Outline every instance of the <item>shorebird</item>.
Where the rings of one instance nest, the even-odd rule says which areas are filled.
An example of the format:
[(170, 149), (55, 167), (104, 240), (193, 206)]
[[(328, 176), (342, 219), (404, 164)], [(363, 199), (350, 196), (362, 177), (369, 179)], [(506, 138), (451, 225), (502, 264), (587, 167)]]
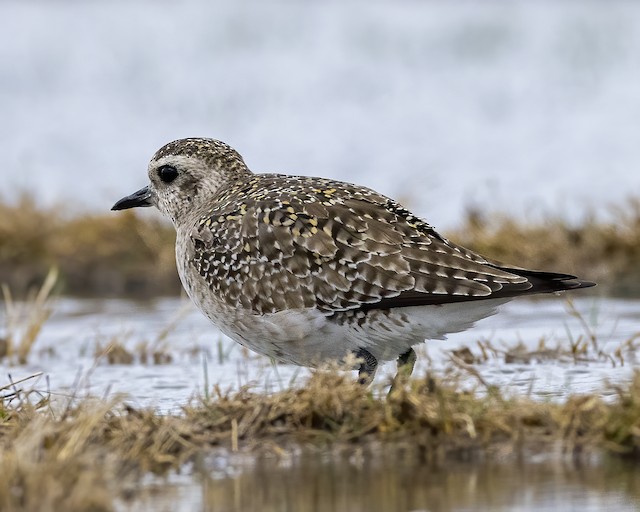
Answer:
[(177, 269), (184, 288), (194, 303), (224, 334), (244, 346), (278, 361), (313, 367), (326, 360), (344, 360), (354, 353), (361, 383), (371, 382), (379, 362), (397, 359), (399, 376), (411, 374), (416, 358), (413, 346), (428, 339), (444, 339), (447, 334), (467, 330), (477, 321), (495, 313), (498, 307), (517, 296), (579, 289), (595, 285), (571, 275), (531, 270), (495, 262), (449, 241), (427, 223), (394, 200), (365, 187), (324, 178), (252, 173), (238, 152), (220, 140), (191, 138), (172, 141), (157, 151), (148, 166), (149, 185), (115, 203), (113, 210), (154, 206), (170, 219), (177, 231), (176, 250)]

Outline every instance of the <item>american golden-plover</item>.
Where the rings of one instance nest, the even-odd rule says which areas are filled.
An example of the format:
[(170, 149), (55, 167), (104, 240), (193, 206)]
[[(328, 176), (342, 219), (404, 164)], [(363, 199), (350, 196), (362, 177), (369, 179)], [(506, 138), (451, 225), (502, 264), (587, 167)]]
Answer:
[(495, 313), (498, 306), (517, 296), (585, 288), (594, 285), (570, 275), (530, 270), (494, 262), (447, 240), (424, 221), (393, 200), (367, 188), (324, 178), (251, 173), (240, 155), (227, 144), (213, 139), (192, 138), (173, 141), (156, 152), (148, 166), (149, 185), (115, 203), (113, 210), (154, 206), (171, 219), (177, 233), (176, 250), (177, 269), (185, 290), (200, 310), (225, 334), (245, 347), (280, 361), (309, 367), (328, 360), (344, 360), (349, 353), (358, 357), (360, 381), (370, 382), (380, 361), (397, 359), (399, 374), (410, 374), (416, 357), (412, 346), (429, 339), (443, 339), (446, 334), (465, 330), (479, 320)]

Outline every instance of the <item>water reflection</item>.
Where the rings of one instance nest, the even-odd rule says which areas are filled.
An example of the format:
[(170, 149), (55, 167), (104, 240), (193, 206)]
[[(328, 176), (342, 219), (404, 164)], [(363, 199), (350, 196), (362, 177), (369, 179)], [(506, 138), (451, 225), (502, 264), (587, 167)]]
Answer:
[(420, 463), (412, 453), (389, 452), (375, 455), (354, 452), (338, 457), (315, 454), (302, 455), (284, 463), (268, 458), (263, 458), (240, 470), (232, 471), (227, 466), (227, 476), (222, 476), (215, 470), (196, 477), (200, 482), (174, 486), (167, 494), (167, 487), (152, 498), (137, 502), (135, 509), (237, 511), (347, 511), (351, 512), (400, 511), (423, 511), (436, 512), (481, 510), (502, 511), (564, 511), (637, 510), (640, 505), (640, 468), (616, 459), (575, 463), (558, 456), (539, 459), (532, 457), (517, 461), (450, 461), (438, 464)]

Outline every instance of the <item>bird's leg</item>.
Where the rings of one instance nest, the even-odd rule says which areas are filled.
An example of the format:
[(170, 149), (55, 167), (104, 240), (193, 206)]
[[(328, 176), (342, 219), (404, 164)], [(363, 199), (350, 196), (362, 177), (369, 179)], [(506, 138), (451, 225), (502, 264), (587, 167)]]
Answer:
[(377, 359), (369, 352), (365, 349), (361, 348), (355, 352), (355, 357), (363, 361), (358, 370), (358, 382), (363, 385), (367, 386), (373, 381), (378, 364)]
[(390, 395), (399, 385), (407, 380), (411, 375), (413, 371), (417, 357), (415, 351), (411, 348), (397, 358), (397, 372), (392, 382), (389, 392)]

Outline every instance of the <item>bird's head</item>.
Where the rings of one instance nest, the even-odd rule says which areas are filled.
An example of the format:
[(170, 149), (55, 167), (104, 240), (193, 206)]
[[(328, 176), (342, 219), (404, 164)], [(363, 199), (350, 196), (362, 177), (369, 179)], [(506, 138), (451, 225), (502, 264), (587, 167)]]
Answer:
[(241, 156), (232, 148), (219, 140), (199, 138), (188, 138), (170, 142), (157, 151), (151, 160), (148, 169), (149, 185), (115, 203), (111, 210), (120, 210), (137, 207), (155, 206), (177, 226), (181, 220), (204, 212), (211, 199), (217, 193), (237, 180), (251, 174)]

